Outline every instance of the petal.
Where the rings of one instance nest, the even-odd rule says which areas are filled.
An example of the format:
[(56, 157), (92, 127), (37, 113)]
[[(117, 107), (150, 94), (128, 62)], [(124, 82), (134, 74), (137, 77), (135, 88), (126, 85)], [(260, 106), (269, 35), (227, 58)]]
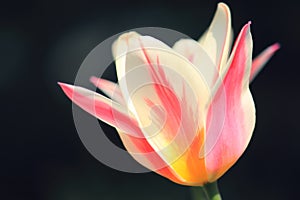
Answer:
[[(251, 66), (252, 48), (252, 39), (250, 31), (250, 23), (249, 23), (243, 27), (238, 37), (229, 60), (227, 69), (223, 79), (223, 84), (216, 94), (210, 107), (210, 111), (215, 108), (217, 110), (225, 106), (226, 109), (222, 120), (219, 115), (214, 121), (208, 121), (207, 140), (205, 149), (206, 157), (206, 168), (209, 175), (209, 181), (213, 182), (226, 172), (238, 159), (242, 154), (246, 148), (251, 138), (255, 123), (255, 109), (253, 100), (248, 86)], [(221, 122), (223, 120), (223, 127), (220, 132), (213, 129), (215, 125)], [(225, 94), (226, 101), (222, 98), (221, 97), (223, 91)]]
[(174, 182), (179, 184), (183, 184), (184, 180), (180, 179), (176, 174), (173, 169), (169, 167), (168, 163), (164, 163), (166, 162), (156, 153), (152, 147), (148, 142), (146, 138), (140, 138), (134, 137), (119, 130), (117, 130), (124, 145), (126, 149), (135, 160), (145, 167), (169, 179)]
[[(192, 90), (197, 97), (201, 97), (200, 105), (204, 105), (206, 100), (209, 99), (209, 89), (202, 76), (198, 73), (198, 69), (185, 58), (160, 41), (148, 36), (140, 36), (136, 34), (129, 33), (121, 36), (118, 41), (116, 51), (117, 56), (116, 63), (118, 79), (122, 93), (130, 109), (132, 109), (131, 95), (137, 88), (146, 84), (154, 86), (155, 81), (153, 79), (151, 72), (158, 70), (161, 76), (159, 80), (161, 84), (166, 86), (166, 79), (169, 79), (170, 83), (176, 94), (181, 94), (178, 96), (182, 97), (182, 83), (176, 79), (179, 75), (183, 81), (187, 82), (187, 86), (192, 89)], [(156, 94), (149, 91), (146, 95), (150, 95), (152, 100), (152, 94)], [(154, 91), (154, 87), (149, 87), (149, 89)], [(148, 87), (142, 87), (141, 89), (145, 89)], [(178, 76), (175, 78), (172, 76)]]
[[(99, 119), (111, 125), (116, 127), (119, 133), (121, 139), (128, 152), (141, 164), (146, 167), (162, 175), (177, 183), (182, 184), (182, 180), (179, 180), (178, 178), (168, 166), (153, 149), (148, 142), (143, 136), (141, 131), (134, 120), (126, 115), (124, 108), (104, 97), (98, 94), (84, 88), (70, 85), (62, 83), (59, 84), (67, 96), (75, 103), (83, 109), (89, 113), (93, 115)], [(132, 134), (133, 131), (136, 134)]]
[(251, 82), (254, 79), (259, 72), (269, 60), (280, 47), (280, 46), (277, 42), (266, 49), (259, 55), (253, 60), (251, 71), (250, 80)]
[(101, 90), (110, 98), (114, 100), (119, 103), (124, 105), (125, 103), (120, 89), (118, 85), (118, 84), (112, 82), (104, 79), (99, 78), (92, 76), (90, 79), (90, 80), (95, 86)]
[(89, 90), (84, 88), (63, 83), (58, 83), (61, 87), (65, 94), (76, 104), (84, 110), (92, 115), (108, 124), (117, 128), (123, 131), (131, 134), (136, 137), (144, 137), (135, 119), (131, 117), (129, 113), (126, 108), (115, 102), (101, 95)]
[[(203, 117), (204, 107), (210, 96), (209, 90), (204, 80), (196, 67), (185, 58), (160, 41), (148, 36), (136, 36), (125, 36), (126, 40), (119, 39), (116, 52), (118, 56), (116, 61), (118, 78), (123, 95), (125, 100), (137, 119), (142, 130), (148, 141), (165, 162), (170, 164), (171, 167), (177, 174), (182, 179), (193, 184), (200, 184), (201, 181), (205, 181), (204, 160), (190, 154), (198, 155), (200, 147), (204, 142)], [(186, 163), (194, 157), (196, 162)], [(195, 143), (194, 148), (190, 148), (187, 152), (188, 147)]]
[(125, 53), (124, 51), (120, 51), (120, 44), (121, 46), (124, 41), (127, 43), (129, 39), (133, 37), (137, 37), (141, 35), (136, 32), (132, 32), (134, 31), (130, 32), (120, 35), (118, 39), (112, 44), (112, 52), (114, 59), (115, 60), (123, 54)]
[(174, 44), (173, 49), (185, 57), (192, 63), (196, 66), (198, 70), (205, 79), (205, 80), (210, 88), (212, 88), (216, 79), (218, 78), (219, 74), (217, 69), (216, 66), (207, 53), (202, 47), (199, 43), (191, 39), (182, 39), (180, 40)]
[(231, 18), (231, 14), (229, 9), (227, 5), (223, 3), (219, 3), (218, 6), (217, 10), (210, 26), (203, 36), (199, 39), (199, 42), (207, 52), (217, 67), (219, 71), (222, 71), (223, 66), (225, 66), (227, 61), (230, 49), (232, 38)]
[[(207, 174), (206, 174), (204, 158), (200, 158), (198, 157), (200, 149), (203, 147), (205, 134), (204, 133), (204, 129), (197, 126), (197, 121), (199, 120), (197, 115), (199, 112), (194, 112), (188, 105), (187, 101), (187, 97), (185, 93), (185, 88), (183, 88), (183, 99), (177, 101), (170, 93), (166, 99), (162, 90), (161, 92), (159, 87), (157, 89), (157, 93), (161, 94), (163, 108), (165, 108), (165, 113), (169, 114), (166, 118), (165, 123), (160, 133), (162, 136), (166, 136), (171, 135), (171, 137), (166, 139), (166, 137), (157, 137), (157, 139), (160, 139), (158, 147), (163, 148), (160, 146), (164, 145), (164, 142), (169, 142), (167, 146), (160, 150), (162, 157), (170, 164), (170, 168), (174, 170), (177, 176), (184, 180), (184, 184), (189, 185), (198, 186), (202, 185), (207, 182)], [(157, 121), (162, 121), (159, 113), (152, 118), (158, 117)], [(176, 105), (169, 106), (165, 104), (170, 104), (176, 100)], [(182, 108), (181, 111), (172, 112), (172, 107), (174, 111), (177, 108)], [(177, 112), (180, 112), (181, 117), (179, 117)], [(176, 121), (177, 118), (180, 121)]]

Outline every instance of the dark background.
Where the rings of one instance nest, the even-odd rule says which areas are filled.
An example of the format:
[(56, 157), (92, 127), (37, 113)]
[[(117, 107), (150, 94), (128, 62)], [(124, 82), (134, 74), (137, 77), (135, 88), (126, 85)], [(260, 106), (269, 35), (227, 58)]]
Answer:
[[(1, 120), (0, 159), (0, 199), (60, 200), (139, 199), (151, 200), (156, 199), (189, 200), (189, 188), (177, 185), (153, 173), (143, 174), (129, 174), (110, 169), (99, 162), (90, 155), (82, 144), (76, 132), (72, 117), (71, 103), (56, 85), (56, 81), (73, 82), (77, 71), (85, 56), (99, 43), (112, 35), (132, 28), (148, 26), (164, 27), (176, 30), (197, 39), (209, 25), (217, 5), (217, 1), (208, 0), (204, 1), (154, 1), (73, 1), (59, 0), (22, 1), (12, 0), (8, 2), (1, 1), (0, 10), (0, 62)], [(299, 1), (270, 1), (252, 0), (250, 1), (226, 1), (231, 8), (235, 35), (246, 22), (251, 20), (255, 55), (272, 43), (279, 42), (282, 48), (272, 59), (251, 86), (257, 109), (257, 124), (251, 143), (242, 158), (220, 179), (219, 183), (224, 199), (238, 200), (267, 199), (296, 199), (298, 192), (300, 136), (299, 115), (299, 43), (300, 27), (298, 23), (300, 18)], [(111, 136), (117, 143), (116, 136)]]

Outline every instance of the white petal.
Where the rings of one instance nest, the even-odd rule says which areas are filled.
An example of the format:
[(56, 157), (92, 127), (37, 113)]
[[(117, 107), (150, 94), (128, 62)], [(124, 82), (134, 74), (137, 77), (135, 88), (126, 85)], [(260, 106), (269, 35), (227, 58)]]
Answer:
[(182, 39), (175, 43), (173, 47), (174, 50), (184, 56), (192, 63), (198, 68), (198, 70), (202, 75), (210, 88), (212, 88), (215, 82), (219, 75), (216, 66), (207, 53), (199, 44), (199, 43), (191, 39)]
[(209, 55), (219, 70), (220, 71), (222, 71), (223, 66), (226, 65), (229, 53), (232, 40), (231, 16), (231, 15), (230, 11), (227, 5), (223, 3), (219, 3), (218, 6), (217, 10), (210, 26), (203, 36), (199, 39), (199, 42), (203, 47)]

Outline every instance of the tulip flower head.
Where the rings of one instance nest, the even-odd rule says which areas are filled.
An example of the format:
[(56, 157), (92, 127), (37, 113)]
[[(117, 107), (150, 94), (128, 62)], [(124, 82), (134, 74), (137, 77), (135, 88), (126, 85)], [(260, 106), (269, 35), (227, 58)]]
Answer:
[(97, 118), (116, 128), (127, 151), (140, 164), (178, 184), (194, 186), (200, 186), (217, 180), (238, 160), (245, 150), (251, 138), (255, 124), (255, 106), (249, 89), (249, 85), (261, 68), (280, 47), (277, 43), (268, 48), (252, 61), (252, 39), (250, 31), (250, 22), (243, 26), (232, 47), (233, 38), (230, 9), (223, 3), (219, 3), (217, 10), (210, 26), (201, 38), (197, 41), (189, 39), (182, 39), (177, 41), (172, 48), (154, 37), (141, 35), (135, 32), (129, 32), (121, 35), (112, 46), (118, 78), (118, 84), (99, 78), (91, 77), (90, 81), (105, 93), (109, 98), (84, 88), (63, 83), (59, 83), (65, 94), (77, 105)]

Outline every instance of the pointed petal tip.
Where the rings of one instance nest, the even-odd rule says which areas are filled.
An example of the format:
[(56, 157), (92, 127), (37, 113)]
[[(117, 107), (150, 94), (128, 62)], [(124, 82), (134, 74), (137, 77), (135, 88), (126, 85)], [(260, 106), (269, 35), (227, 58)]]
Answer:
[(91, 76), (89, 80), (89, 81), (95, 85), (96, 87), (98, 85), (99, 81), (99, 79), (97, 77), (93, 76)]
[(250, 32), (250, 26), (251, 28), (252, 21), (248, 21), (247, 26), (247, 32), (251, 33)]
[(129, 41), (131, 38), (136, 38), (140, 37), (140, 33), (139, 35), (138, 33), (134, 31), (129, 31), (131, 32), (127, 32), (120, 35), (119, 38), (120, 41), (126, 41), (127, 45)]
[(102, 90), (103, 90), (104, 85), (109, 81), (93, 76), (91, 76), (89, 80), (92, 84)]
[(252, 81), (256, 76), (258, 73), (264, 66), (269, 60), (281, 47), (279, 43), (274, 43), (274, 44), (270, 46), (261, 53), (253, 60), (253, 64), (252, 64), (250, 80)]
[(219, 8), (228, 9), (229, 9), (228, 5), (227, 4), (223, 2), (219, 2), (218, 5)]
[(270, 47), (273, 51), (274, 52), (275, 52), (281, 48), (281, 47), (280, 43), (276, 43), (270, 46)]
[(66, 95), (71, 99), (72, 95), (73, 97), (74, 86), (70, 84), (59, 82), (56, 83), (61, 87), (61, 88)]
[(58, 81), (57, 83), (62, 89), (68, 87), (68, 89), (71, 85), (66, 83), (60, 82)]
[(250, 33), (250, 27), (252, 23), (251, 21), (248, 21), (243, 27), (241, 32)]

